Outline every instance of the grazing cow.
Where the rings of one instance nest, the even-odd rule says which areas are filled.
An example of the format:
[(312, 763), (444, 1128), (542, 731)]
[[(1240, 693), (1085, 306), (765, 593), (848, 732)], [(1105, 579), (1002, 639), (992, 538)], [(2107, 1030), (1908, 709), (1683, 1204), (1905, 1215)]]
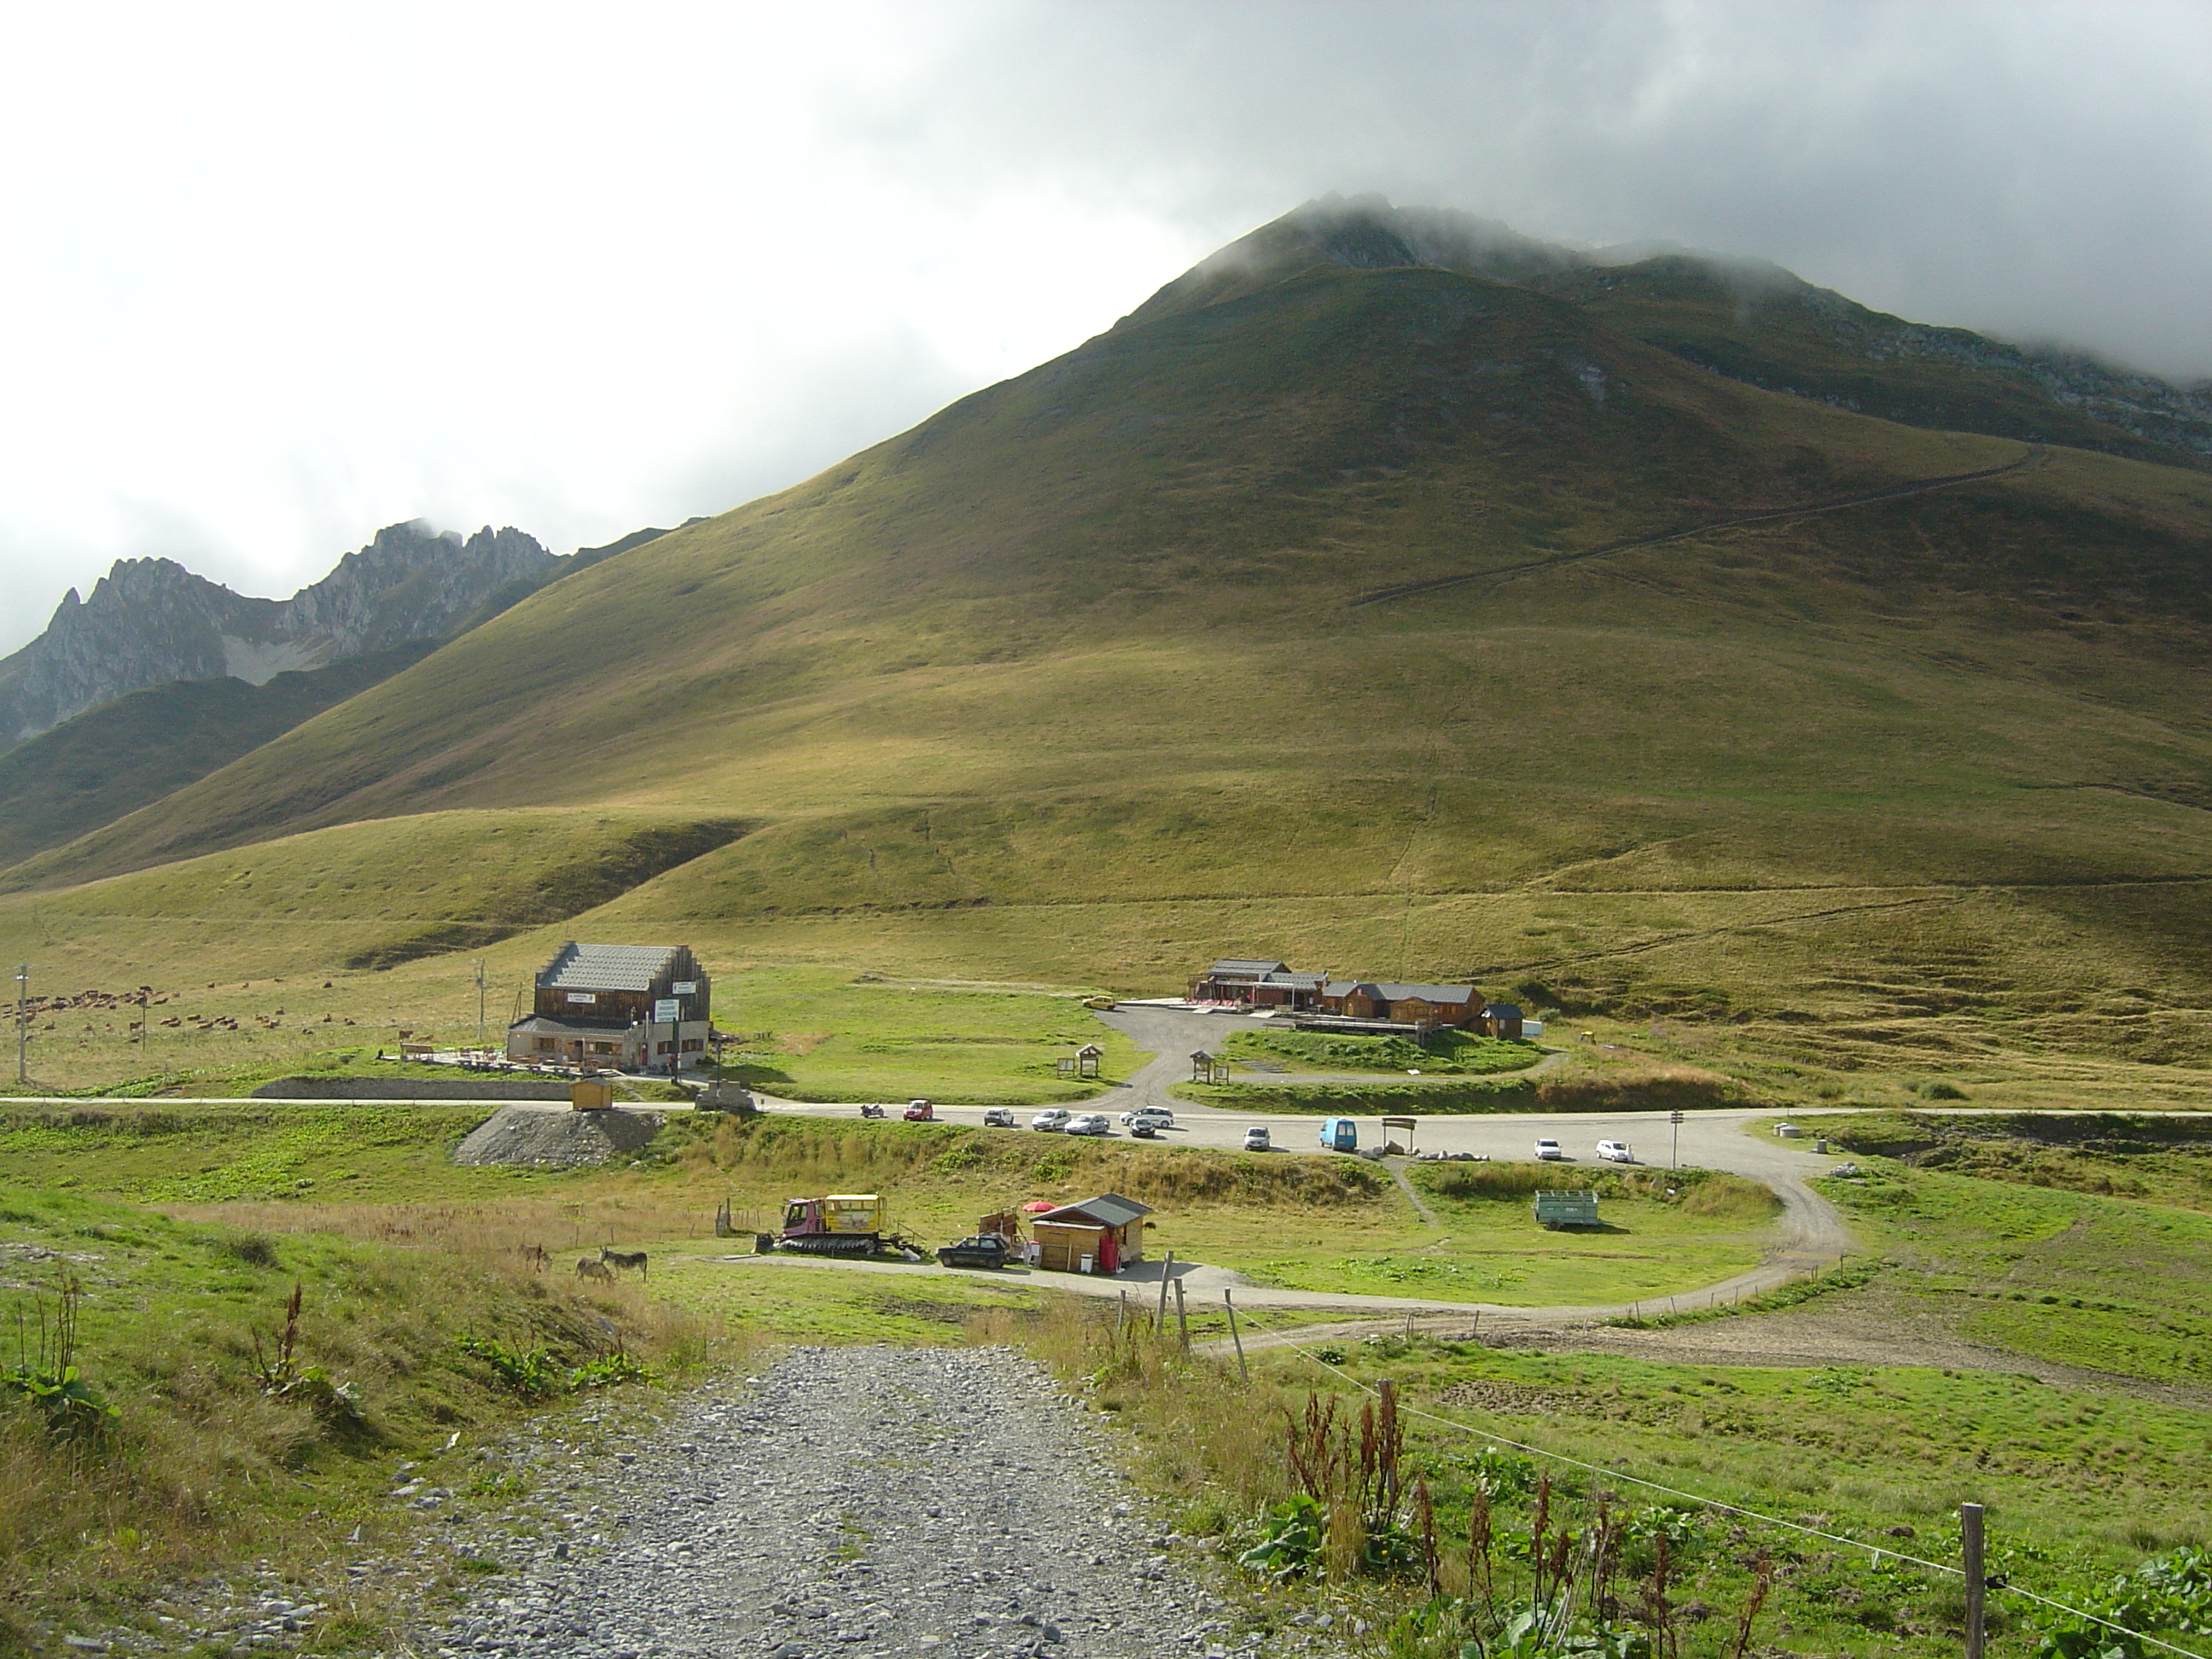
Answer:
[(616, 1272), (635, 1271), (642, 1280), (647, 1275), (648, 1257), (646, 1252), (617, 1252), (604, 1246), (600, 1252), (600, 1261)]
[(578, 1261), (575, 1271), (580, 1278), (587, 1279), (595, 1279), (611, 1281), (614, 1274), (600, 1261), (592, 1258), (584, 1258)]

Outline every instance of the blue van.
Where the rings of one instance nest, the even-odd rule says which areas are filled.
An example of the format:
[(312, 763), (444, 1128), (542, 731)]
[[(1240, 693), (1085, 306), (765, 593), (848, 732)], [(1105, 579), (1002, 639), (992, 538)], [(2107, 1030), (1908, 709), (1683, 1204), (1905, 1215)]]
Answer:
[(1351, 1118), (1332, 1117), (1323, 1121), (1319, 1132), (1320, 1144), (1324, 1149), (1337, 1152), (1349, 1152), (1357, 1151), (1358, 1143), (1356, 1121)]

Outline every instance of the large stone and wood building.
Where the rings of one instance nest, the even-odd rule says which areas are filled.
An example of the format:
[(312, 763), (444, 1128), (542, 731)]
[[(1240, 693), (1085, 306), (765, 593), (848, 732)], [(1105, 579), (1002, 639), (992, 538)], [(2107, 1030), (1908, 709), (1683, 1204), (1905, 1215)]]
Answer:
[[(592, 945), (569, 941), (535, 977), (532, 1011), (507, 1030), (507, 1054), (510, 1060), (605, 1070), (666, 1070), (672, 1061), (686, 1067), (706, 1064), (711, 1029), (711, 983), (688, 946)], [(676, 1005), (674, 1022), (655, 1018), (670, 1001)]]

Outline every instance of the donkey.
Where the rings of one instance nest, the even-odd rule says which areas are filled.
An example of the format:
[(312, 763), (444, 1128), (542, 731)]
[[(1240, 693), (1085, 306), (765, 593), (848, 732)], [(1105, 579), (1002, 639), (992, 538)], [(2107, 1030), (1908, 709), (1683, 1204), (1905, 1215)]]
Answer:
[(619, 1252), (603, 1246), (599, 1254), (600, 1261), (617, 1273), (623, 1271), (635, 1271), (642, 1279), (647, 1277), (648, 1258), (647, 1251)]
[(599, 1261), (587, 1257), (578, 1260), (575, 1270), (579, 1278), (585, 1279), (599, 1279), (611, 1281), (614, 1276), (608, 1267)]
[(518, 1255), (538, 1272), (544, 1271), (549, 1263), (549, 1254), (544, 1244), (527, 1244), (516, 1247)]

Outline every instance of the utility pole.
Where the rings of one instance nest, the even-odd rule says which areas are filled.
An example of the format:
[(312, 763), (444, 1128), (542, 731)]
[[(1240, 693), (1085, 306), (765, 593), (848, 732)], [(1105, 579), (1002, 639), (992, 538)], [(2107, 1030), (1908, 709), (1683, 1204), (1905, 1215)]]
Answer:
[(30, 970), (30, 964), (19, 964), (15, 975), (18, 987), (18, 1086), (27, 1085), (27, 985)]
[(1973, 1503), (1962, 1503), (1960, 1509), (1966, 1607), (1965, 1659), (1984, 1659), (1985, 1585), (1984, 1539), (1984, 1505)]
[(476, 1047), (481, 1050), (484, 1044), (485, 1005), (486, 981), (485, 977), (485, 959), (478, 958), (473, 963), (474, 982), (478, 994)]
[(1670, 1170), (1679, 1168), (1679, 1142), (1680, 1128), (1684, 1121), (1684, 1113), (1680, 1109), (1671, 1109), (1668, 1118), (1672, 1129), (1673, 1147), (1670, 1155)]

